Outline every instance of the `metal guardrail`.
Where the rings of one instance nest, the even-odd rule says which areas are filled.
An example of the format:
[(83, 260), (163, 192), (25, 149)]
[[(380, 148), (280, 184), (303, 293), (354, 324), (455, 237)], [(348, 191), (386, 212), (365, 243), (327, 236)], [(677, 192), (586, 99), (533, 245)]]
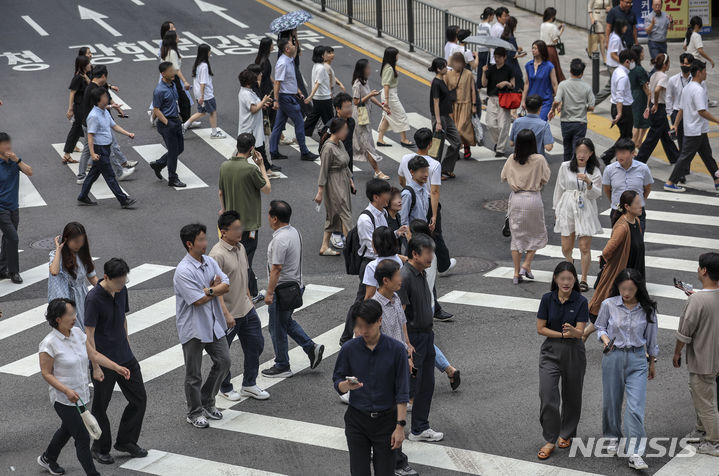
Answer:
[(476, 34), (478, 25), (476, 22), (451, 14), (447, 10), (443, 10), (418, 0), (309, 0), (320, 6), (322, 11), (331, 10), (347, 17), (347, 21), (351, 24), (355, 21), (377, 30), (377, 37), (385, 35), (399, 40), (407, 44), (410, 52), (414, 52), (415, 48), (440, 57), (444, 57), (445, 32), (448, 25), (457, 25), (462, 29), (467, 29)]

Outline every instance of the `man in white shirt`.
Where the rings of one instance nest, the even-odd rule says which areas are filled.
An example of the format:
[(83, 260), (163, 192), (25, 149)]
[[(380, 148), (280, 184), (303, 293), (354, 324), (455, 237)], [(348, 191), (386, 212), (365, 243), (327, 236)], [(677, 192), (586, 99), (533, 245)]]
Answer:
[(676, 129), (679, 120), (683, 120), (684, 138), (679, 157), (669, 178), (664, 185), (664, 191), (683, 192), (687, 190), (683, 187), (676, 184), (678, 180), (684, 172), (689, 170), (690, 163), (698, 152), (715, 183), (715, 189), (719, 192), (719, 178), (716, 174), (718, 169), (717, 164), (713, 156), (708, 136), (709, 128), (709, 120), (719, 124), (719, 119), (707, 111), (708, 105), (708, 99), (706, 90), (701, 83), (706, 79), (706, 63), (695, 59), (691, 67), (692, 81), (682, 91), (680, 110), (671, 129)]
[[(490, 31), (490, 35), (494, 38), (500, 38), (504, 30), (505, 25), (509, 17), (509, 10), (505, 7), (498, 7), (495, 11), (496, 22), (492, 25)], [(490, 49), (489, 56), (490, 60), (490, 64), (495, 64), (494, 53), (494, 49)]]
[[(680, 64), (681, 72), (676, 74), (669, 78), (667, 82), (665, 100), (666, 110), (670, 115), (670, 124), (674, 124), (681, 106), (681, 97), (683, 89), (691, 82), (691, 66), (694, 60), (693, 54), (685, 53), (680, 54)], [(684, 134), (681, 119), (676, 126), (676, 138), (678, 149), (682, 148)], [(685, 170), (682, 176), (678, 179), (678, 183), (685, 183), (685, 176), (690, 170)]]
[(604, 87), (596, 96), (596, 105), (597, 105), (610, 96), (611, 90), (611, 78), (615, 70), (619, 65), (619, 52), (624, 49), (621, 36), (612, 33), (607, 41), (606, 63), (610, 78), (607, 82)]
[[(628, 76), (630, 63), (633, 59), (632, 53), (627, 48), (619, 53), (619, 65), (615, 70), (611, 78), (611, 105), (612, 125), (617, 125), (620, 134), (618, 139), (627, 138), (632, 139), (633, 118), (631, 106), (633, 103), (633, 97), (631, 92), (631, 88)], [(615, 156), (615, 145), (603, 153), (601, 157), (605, 164), (609, 164)]]

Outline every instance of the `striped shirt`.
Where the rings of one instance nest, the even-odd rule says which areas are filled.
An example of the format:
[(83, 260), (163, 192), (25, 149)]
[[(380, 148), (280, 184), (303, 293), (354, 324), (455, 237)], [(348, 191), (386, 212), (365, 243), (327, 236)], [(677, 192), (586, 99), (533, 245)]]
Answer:
[(382, 317), (381, 332), (389, 337), (399, 341), (406, 347), (405, 336), (404, 337), (403, 327), (406, 323), (406, 317), (399, 297), (395, 292), (390, 300), (378, 292), (370, 299), (377, 301), (382, 307), (383, 312)]

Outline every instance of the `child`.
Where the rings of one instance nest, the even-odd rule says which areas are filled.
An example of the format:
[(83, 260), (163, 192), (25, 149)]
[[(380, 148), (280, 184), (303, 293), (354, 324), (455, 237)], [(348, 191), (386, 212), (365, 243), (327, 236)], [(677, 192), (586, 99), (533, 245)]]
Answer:
[(193, 92), (198, 106), (198, 112), (194, 114), (182, 125), (183, 135), (193, 122), (209, 113), (210, 117), (210, 123), (212, 130), (210, 137), (214, 139), (220, 139), (226, 137), (224, 133), (217, 128), (217, 124), (216, 103), (214, 93), (212, 78), (213, 73), (209, 61), (210, 51), (211, 47), (207, 44), (203, 44), (198, 47), (196, 59), (192, 71), (192, 76), (196, 78), (193, 82)]

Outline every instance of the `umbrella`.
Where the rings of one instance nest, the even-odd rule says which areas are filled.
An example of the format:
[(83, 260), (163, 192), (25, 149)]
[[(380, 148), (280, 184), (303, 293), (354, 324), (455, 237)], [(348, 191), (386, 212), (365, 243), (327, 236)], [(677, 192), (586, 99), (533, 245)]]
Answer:
[(270, 31), (274, 33), (278, 33), (285, 31), (292, 30), (312, 19), (312, 15), (308, 12), (304, 10), (297, 10), (288, 13), (280, 17), (273, 20), (270, 25)]
[(474, 44), (486, 47), (492, 48), (503, 47), (509, 51), (516, 51), (516, 48), (510, 43), (504, 40), (487, 35), (474, 35), (464, 39), (464, 42), (468, 44)]

